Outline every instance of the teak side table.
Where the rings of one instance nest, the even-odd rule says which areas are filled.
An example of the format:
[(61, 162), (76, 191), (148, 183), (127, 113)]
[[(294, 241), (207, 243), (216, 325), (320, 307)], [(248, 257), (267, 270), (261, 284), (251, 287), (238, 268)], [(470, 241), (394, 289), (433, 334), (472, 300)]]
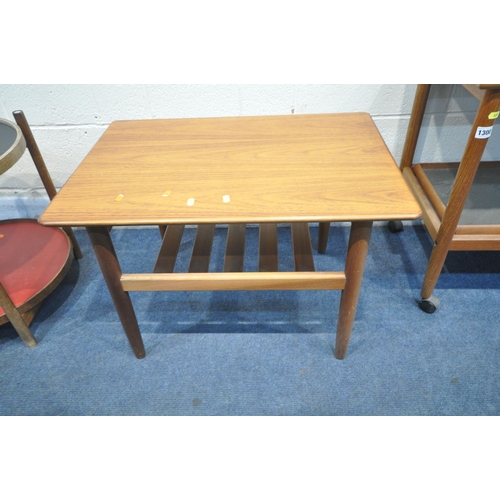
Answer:
[[(137, 358), (144, 358), (145, 351), (129, 292), (134, 291), (321, 289), (342, 290), (334, 356), (342, 360), (346, 353), (355, 315), (373, 221), (419, 218), (420, 209), (370, 116), (366, 113), (121, 121), (112, 123), (40, 218), (43, 225), (85, 226), (124, 329)], [(109, 226), (159, 225), (163, 240), (152, 274), (123, 274), (109, 235)], [(319, 222), (322, 240), (327, 241), (329, 222), (348, 221), (352, 223), (344, 271), (315, 272), (308, 222)], [(278, 272), (277, 223), (291, 223), (296, 272)], [(224, 272), (209, 273), (208, 268), (215, 224), (229, 224)], [(259, 272), (244, 272), (245, 224), (260, 223)], [(189, 271), (185, 273), (172, 272), (185, 224), (198, 225)]]
[[(439, 305), (439, 300), (433, 294), (448, 252), (460, 250), (500, 250), (500, 222), (482, 220), (478, 223), (470, 220), (463, 223), (461, 219), (469, 196), (474, 196), (473, 183), (478, 173), (488, 173), (488, 183), (497, 171), (497, 182), (500, 182), (500, 162), (482, 162), (481, 160), (500, 108), (500, 84), (464, 84), (465, 88), (479, 100), (478, 110), (460, 163), (429, 163), (413, 164), (414, 157), (431, 86), (427, 84), (419, 84), (417, 89), (400, 167), (423, 212), (423, 221), (434, 243), (421, 291), (420, 309), (428, 313), (434, 313)], [(393, 232), (401, 229), (400, 221), (388, 225)], [(449, 189), (440, 184), (437, 188), (437, 179), (448, 180)], [(481, 199), (477, 205), (484, 205), (485, 200)], [(478, 191), (476, 197), (485, 197)], [(500, 208), (497, 200), (496, 206)]]

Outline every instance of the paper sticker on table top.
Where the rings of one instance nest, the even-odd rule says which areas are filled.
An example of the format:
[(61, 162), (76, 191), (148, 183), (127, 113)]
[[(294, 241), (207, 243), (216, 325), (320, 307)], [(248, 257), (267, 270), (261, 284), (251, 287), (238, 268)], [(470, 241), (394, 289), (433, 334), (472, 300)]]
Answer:
[(187, 201), (187, 206), (193, 206), (195, 202), (195, 199), (193, 198), (189, 198)]
[(497, 112), (493, 112), (488, 115), (488, 119), (492, 119), (491, 120), (498, 118), (500, 115), (500, 111), (495, 111)]
[(475, 138), (482, 139), (486, 139), (490, 137), (492, 132), (493, 127), (491, 126), (489, 127), (478, 127), (476, 131)]
[(120, 200), (121, 202), (124, 197), (124, 195), (123, 194), (119, 194), (115, 199), (115, 201), (119, 202)]
[(228, 195), (223, 195), (223, 197), (222, 198), (224, 203), (229, 203), (230, 201), (230, 196)]

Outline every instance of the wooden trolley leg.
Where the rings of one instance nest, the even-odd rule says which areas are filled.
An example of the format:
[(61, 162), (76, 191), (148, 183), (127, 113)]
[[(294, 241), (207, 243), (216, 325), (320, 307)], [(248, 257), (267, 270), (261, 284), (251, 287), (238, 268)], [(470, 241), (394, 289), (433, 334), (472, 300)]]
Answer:
[(415, 153), (427, 102), (428, 100), (431, 85), (427, 84), (419, 84), (417, 88), (407, 133), (400, 166), (401, 171), (406, 167), (411, 167), (413, 163)]
[(128, 339), (136, 357), (140, 359), (144, 358), (146, 354), (136, 316), (128, 293), (123, 290), (120, 280), (122, 273), (107, 227), (86, 227), (95, 254), (112, 298), (119, 317)]
[(0, 303), (7, 317), (27, 347), (32, 348), (37, 346), (37, 342), (35, 338), (32, 334), (27, 323), (10, 298), (2, 284), (0, 282)]
[(346, 284), (341, 296), (335, 350), (335, 357), (338, 359), (344, 359), (347, 351), (357, 307), (368, 249), (373, 223), (369, 221), (352, 222), (346, 261), (345, 273), (346, 277)]

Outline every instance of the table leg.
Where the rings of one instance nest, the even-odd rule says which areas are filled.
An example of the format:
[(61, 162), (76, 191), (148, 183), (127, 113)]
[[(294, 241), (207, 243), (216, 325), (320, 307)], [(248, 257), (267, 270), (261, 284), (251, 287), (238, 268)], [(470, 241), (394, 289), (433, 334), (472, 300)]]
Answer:
[(319, 222), (318, 241), (318, 252), (321, 254), (325, 254), (327, 246), (329, 234), (330, 226), (330, 222), (321, 222), (320, 224)]
[(109, 231), (106, 227), (89, 227), (86, 228), (95, 254), (112, 298), (119, 317), (128, 339), (136, 357), (140, 359), (144, 358), (146, 354), (136, 316), (128, 293), (123, 290), (120, 280), (122, 273), (110, 236)]
[(373, 222), (369, 221), (352, 222), (345, 267), (346, 285), (342, 292), (340, 304), (335, 351), (335, 357), (342, 360), (346, 354), (350, 338), (356, 312), (366, 260)]
[(2, 284), (0, 282), (0, 303), (8, 319), (27, 347), (32, 348), (37, 346), (37, 342), (35, 338), (32, 334), (27, 323), (10, 298)]

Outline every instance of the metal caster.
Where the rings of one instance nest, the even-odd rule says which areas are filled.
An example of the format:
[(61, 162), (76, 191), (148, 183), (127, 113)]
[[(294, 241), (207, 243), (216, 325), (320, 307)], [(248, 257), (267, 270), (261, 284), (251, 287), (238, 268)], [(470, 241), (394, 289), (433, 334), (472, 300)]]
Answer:
[(418, 303), (420, 309), (425, 312), (429, 314), (431, 314), (435, 312), (440, 305), (440, 302), (438, 298), (433, 295), (427, 299), (422, 298)]
[(397, 233), (403, 231), (403, 225), (402, 221), (396, 220), (398, 221), (389, 221), (388, 224), (388, 228), (391, 233)]

